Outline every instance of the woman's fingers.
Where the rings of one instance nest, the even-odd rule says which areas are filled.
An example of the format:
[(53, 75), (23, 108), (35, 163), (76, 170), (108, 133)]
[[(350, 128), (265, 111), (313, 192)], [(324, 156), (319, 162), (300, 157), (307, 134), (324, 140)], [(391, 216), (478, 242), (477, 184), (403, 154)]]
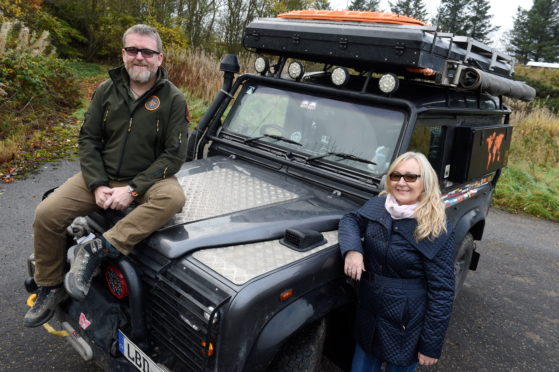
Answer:
[(355, 251), (350, 251), (346, 253), (344, 263), (344, 271), (346, 275), (350, 277), (354, 280), (360, 280), (362, 271), (366, 270), (364, 268), (363, 257), (362, 253)]

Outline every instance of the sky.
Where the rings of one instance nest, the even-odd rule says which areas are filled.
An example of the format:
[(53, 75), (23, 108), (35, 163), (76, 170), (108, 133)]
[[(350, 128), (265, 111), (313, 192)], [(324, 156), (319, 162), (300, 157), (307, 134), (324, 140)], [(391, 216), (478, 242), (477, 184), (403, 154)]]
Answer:
[[(490, 12), (493, 16), (492, 20), (494, 25), (500, 26), (500, 29), (493, 39), (494, 39), (497, 45), (498, 45), (503, 33), (512, 29), (513, 25), (513, 21), (519, 6), (526, 10), (530, 9), (533, 3), (533, 0), (489, 0), (491, 8)], [(440, 4), (440, 0), (424, 0), (423, 3), (426, 4), (430, 19), (436, 15), (437, 9)], [(329, 0), (332, 8), (338, 10), (345, 9), (351, 2), (351, 0)], [(381, 0), (380, 7), (382, 10), (389, 11), (389, 5), (388, 0)], [(397, 0), (393, 0), (394, 3)]]

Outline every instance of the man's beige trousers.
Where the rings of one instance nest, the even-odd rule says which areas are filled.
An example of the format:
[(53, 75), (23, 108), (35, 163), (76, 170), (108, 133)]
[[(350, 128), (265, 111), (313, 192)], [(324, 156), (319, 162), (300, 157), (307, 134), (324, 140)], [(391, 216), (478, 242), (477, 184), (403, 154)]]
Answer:
[[(66, 250), (66, 229), (76, 217), (86, 215), (98, 209), (94, 195), (87, 187), (80, 172), (69, 179), (39, 204), (35, 211), (34, 230), (34, 248), (36, 265), (35, 280), (39, 286), (53, 286), (62, 283), (65, 272)], [(139, 205), (103, 234), (104, 238), (122, 253), (126, 255), (130, 253), (135, 245), (166, 223), (173, 216), (181, 210), (185, 203), (184, 193), (175, 177), (171, 177), (153, 184), (144, 195), (135, 199)], [(111, 187), (125, 186), (124, 182), (110, 182)]]

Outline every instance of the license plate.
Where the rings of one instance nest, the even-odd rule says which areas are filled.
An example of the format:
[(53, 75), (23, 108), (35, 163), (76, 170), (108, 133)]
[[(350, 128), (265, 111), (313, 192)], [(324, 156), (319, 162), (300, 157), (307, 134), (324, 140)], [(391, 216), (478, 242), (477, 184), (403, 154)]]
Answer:
[(134, 365), (141, 371), (146, 372), (166, 372), (161, 368), (138, 347), (130, 340), (126, 336), (122, 331), (118, 330), (118, 337), (119, 349), (122, 354)]

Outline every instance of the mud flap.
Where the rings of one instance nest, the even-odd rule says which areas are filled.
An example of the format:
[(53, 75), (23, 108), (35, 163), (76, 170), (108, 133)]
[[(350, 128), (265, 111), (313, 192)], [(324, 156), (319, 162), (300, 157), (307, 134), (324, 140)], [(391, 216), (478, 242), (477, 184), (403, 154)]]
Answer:
[(67, 310), (69, 317), (76, 325), (75, 329), (78, 330), (83, 337), (105, 351), (110, 353), (112, 344), (117, 338), (117, 330), (123, 328), (129, 322), (124, 314), (118, 301), (105, 289), (93, 285), (85, 299), (81, 302), (74, 300), (70, 301)]
[(481, 254), (474, 250), (472, 256), (469, 267), (469, 270), (475, 271), (477, 268), (480, 256), (480, 255)]

